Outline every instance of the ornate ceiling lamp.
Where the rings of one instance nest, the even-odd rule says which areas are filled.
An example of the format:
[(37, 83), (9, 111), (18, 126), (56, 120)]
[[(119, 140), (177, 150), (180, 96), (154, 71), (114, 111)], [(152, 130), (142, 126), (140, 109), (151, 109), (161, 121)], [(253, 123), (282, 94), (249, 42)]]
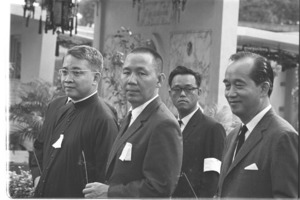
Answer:
[(30, 17), (34, 18), (35, 8), (34, 6), (35, 0), (24, 0), (25, 2), (23, 9), (23, 17), (26, 17), (26, 13), (27, 11), (29, 12), (27, 16), (26, 22), (26, 26), (27, 28), (29, 23), (29, 19)]
[(184, 11), (185, 10), (185, 6), (187, 2), (187, 0), (172, 0), (173, 10), (173, 11), (175, 14), (177, 18), (178, 23), (180, 20), (180, 13)]
[(78, 5), (77, 0), (43, 0), (42, 8), (46, 7), (47, 14), (46, 15), (45, 28), (45, 32), (46, 34), (48, 30), (53, 30), (53, 35), (55, 32), (59, 34), (60, 32), (64, 34), (65, 30), (70, 32), (70, 36), (72, 36), (72, 31), (75, 30), (75, 34), (77, 34), (77, 21)]
[(132, 3), (133, 8), (134, 8), (136, 4), (140, 5), (142, 1), (143, 0), (133, 0)]

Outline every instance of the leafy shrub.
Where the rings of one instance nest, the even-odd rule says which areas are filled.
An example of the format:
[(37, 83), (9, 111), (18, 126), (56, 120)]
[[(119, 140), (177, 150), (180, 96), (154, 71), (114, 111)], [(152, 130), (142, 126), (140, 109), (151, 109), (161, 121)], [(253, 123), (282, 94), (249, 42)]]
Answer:
[(14, 171), (9, 171), (9, 194), (11, 198), (32, 198), (34, 193), (33, 183), (32, 178), (30, 171), (27, 171), (20, 169), (20, 174), (19, 174)]
[(28, 83), (23, 83), (18, 91), (18, 98), (20, 98), (20, 102), (12, 105), (11, 104), (9, 109), (10, 113), (9, 118), (11, 125), (9, 145), (10, 149), (13, 150), (17, 149), (18, 145), (22, 144), (26, 138), (33, 139), (37, 136), (41, 129), (44, 119), (46, 109), (50, 101), (59, 96), (62, 95), (61, 91), (49, 83), (41, 80), (35, 80)]

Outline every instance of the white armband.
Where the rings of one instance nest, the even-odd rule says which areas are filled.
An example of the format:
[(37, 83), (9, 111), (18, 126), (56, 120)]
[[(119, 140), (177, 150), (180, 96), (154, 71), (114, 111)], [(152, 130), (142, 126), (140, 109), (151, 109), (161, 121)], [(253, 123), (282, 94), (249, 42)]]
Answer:
[(205, 157), (204, 162), (203, 172), (211, 171), (215, 171), (219, 173), (220, 174), (221, 165), (221, 161), (215, 158), (206, 158)]

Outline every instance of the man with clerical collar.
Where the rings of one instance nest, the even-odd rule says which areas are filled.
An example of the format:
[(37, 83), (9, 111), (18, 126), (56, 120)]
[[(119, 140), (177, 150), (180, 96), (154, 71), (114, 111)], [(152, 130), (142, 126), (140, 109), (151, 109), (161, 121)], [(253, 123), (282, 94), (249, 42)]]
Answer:
[(216, 193), (221, 164), (221, 160), (224, 144), (224, 140), (226, 135), (223, 126), (210, 117), (203, 114), (202, 110), (198, 103), (198, 99), (201, 93), (201, 75), (193, 70), (183, 66), (177, 66), (170, 74), (168, 82), (169, 82), (170, 90), (169, 92), (171, 99), (179, 114), (178, 119), (181, 129), (183, 137), (183, 160), (180, 178), (176, 189), (172, 197), (183, 198), (196, 198), (213, 197)]
[(143, 47), (138, 47), (130, 52), (126, 58), (122, 70), (121, 79), (123, 90), (127, 99), (132, 106), (131, 111), (122, 123), (120, 130), (109, 157), (106, 170), (107, 181), (104, 183), (89, 183), (83, 191), (86, 198), (147, 198), (151, 197), (162, 198), (170, 197), (174, 190), (179, 177), (182, 159), (182, 140), (179, 126), (176, 119), (161, 100), (158, 94), (160, 88), (165, 77), (162, 72), (163, 62), (161, 56), (155, 51), (151, 49)]
[(110, 150), (118, 132), (117, 119), (110, 107), (97, 94), (98, 83), (100, 79), (103, 66), (103, 58), (101, 54), (97, 49), (87, 46), (76, 46), (68, 50), (64, 57), (62, 67), (59, 72), (63, 89), (66, 93), (66, 97), (57, 98), (48, 105), (45, 118), (42, 129), (34, 143), (34, 152), (36, 156), (36, 160), (32, 161), (33, 166), (32, 171), (35, 187), (35, 197), (58, 198), (79, 198), (84, 196), (82, 190), (88, 182), (101, 181), (105, 181), (105, 170), (106, 164)]
[(265, 58), (257, 54), (249, 52), (239, 52), (230, 56), (230, 62), (226, 70), (224, 79), (225, 89), (225, 96), (233, 113), (240, 118), (242, 124), (234, 129), (227, 137), (224, 152), (218, 190), (218, 196), (225, 198), (299, 198), (298, 161), (298, 134), (294, 128), (285, 120), (275, 113), (270, 104), (270, 96), (273, 89), (274, 73), (269, 61)]

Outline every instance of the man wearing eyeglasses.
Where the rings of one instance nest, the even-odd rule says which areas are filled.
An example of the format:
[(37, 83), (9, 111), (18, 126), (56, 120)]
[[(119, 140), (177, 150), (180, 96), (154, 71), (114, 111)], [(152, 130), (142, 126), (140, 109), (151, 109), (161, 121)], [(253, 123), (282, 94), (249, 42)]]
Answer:
[(201, 77), (199, 73), (183, 66), (178, 66), (171, 72), (168, 80), (170, 88), (169, 94), (175, 107), (177, 108), (179, 114), (178, 119), (181, 129), (183, 137), (183, 160), (180, 178), (176, 189), (172, 197), (185, 198), (194, 198), (213, 197), (216, 192), (221, 164), (221, 158), (224, 145), (225, 131), (222, 125), (211, 118), (203, 114), (198, 102), (199, 95), (201, 94), (200, 83), (201, 85)]
[(103, 63), (103, 58), (99, 51), (94, 48), (87, 46), (75, 46), (69, 50), (63, 59), (63, 63), (62, 67), (59, 71), (63, 88), (67, 97), (60, 97), (49, 104), (46, 114), (42, 130), (34, 144), (36, 158), (38, 162), (34, 162), (35, 166), (32, 170), (33, 177), (37, 186), (35, 192), (35, 197), (62, 198), (83, 197), (82, 190), (88, 182), (100, 181), (104, 181), (105, 169), (108, 156), (113, 142), (118, 132), (118, 126), (116, 117), (109, 106), (98, 96), (97, 91), (98, 83), (100, 80)]

